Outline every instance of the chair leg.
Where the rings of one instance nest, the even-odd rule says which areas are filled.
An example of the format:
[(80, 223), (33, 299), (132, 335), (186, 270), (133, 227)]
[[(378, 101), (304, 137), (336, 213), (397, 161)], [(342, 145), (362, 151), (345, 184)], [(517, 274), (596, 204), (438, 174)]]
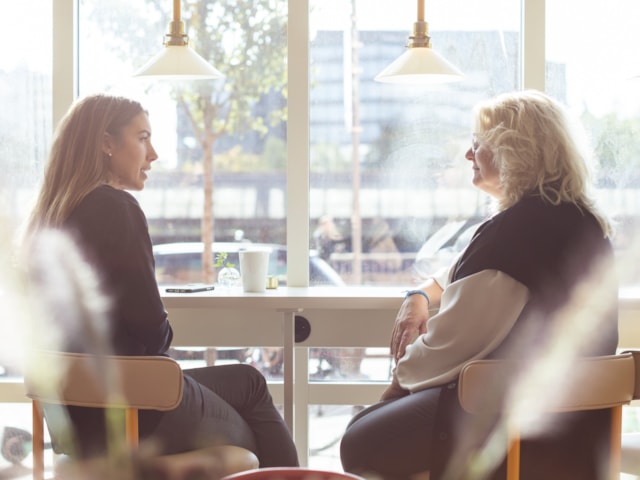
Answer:
[(622, 405), (619, 405), (611, 408), (611, 427), (609, 472), (610, 472), (609, 476), (610, 480), (617, 480), (620, 478), (621, 458), (622, 416)]
[(43, 414), (40, 406), (37, 401), (33, 400), (32, 403), (32, 419), (33, 469), (33, 476), (34, 480), (44, 480), (44, 425)]
[(507, 466), (506, 474), (507, 480), (519, 480), (520, 462), (520, 433), (518, 428), (515, 424), (508, 427), (508, 437)]
[(127, 408), (125, 411), (125, 415), (126, 431), (125, 429), (126, 437), (126, 441), (128, 446), (134, 448), (138, 447), (139, 441), (138, 409), (134, 408)]
[[(620, 476), (621, 454), (622, 418), (622, 404), (611, 408), (610, 454), (609, 469), (609, 480), (619, 480)], [(520, 436), (517, 427), (512, 425), (509, 430), (509, 443), (507, 457), (507, 480), (519, 480), (520, 456)]]

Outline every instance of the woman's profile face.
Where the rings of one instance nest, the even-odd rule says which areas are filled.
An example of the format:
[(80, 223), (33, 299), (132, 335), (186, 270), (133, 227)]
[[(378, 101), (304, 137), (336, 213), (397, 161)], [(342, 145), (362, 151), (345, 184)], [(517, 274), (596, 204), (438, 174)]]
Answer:
[(474, 173), (473, 180), (474, 185), (494, 197), (499, 198), (502, 194), (502, 190), (500, 182), (499, 170), (493, 161), (494, 154), (486, 144), (479, 142), (474, 135), (472, 138), (472, 144), (465, 154), (465, 158), (472, 162), (472, 168)]
[(106, 152), (109, 156), (109, 185), (119, 189), (142, 190), (147, 177), (146, 172), (150, 170), (152, 162), (158, 158), (156, 152), (151, 143), (151, 129), (147, 114), (141, 111), (122, 130), (118, 136), (107, 135), (105, 146)]

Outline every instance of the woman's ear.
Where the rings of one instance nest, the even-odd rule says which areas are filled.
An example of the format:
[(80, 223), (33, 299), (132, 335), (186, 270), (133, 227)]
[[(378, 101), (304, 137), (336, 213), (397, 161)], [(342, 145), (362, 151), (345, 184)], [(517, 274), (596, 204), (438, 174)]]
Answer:
[(110, 157), (112, 153), (113, 143), (113, 139), (111, 135), (107, 132), (105, 132), (103, 138), (103, 140), (102, 149), (105, 154)]

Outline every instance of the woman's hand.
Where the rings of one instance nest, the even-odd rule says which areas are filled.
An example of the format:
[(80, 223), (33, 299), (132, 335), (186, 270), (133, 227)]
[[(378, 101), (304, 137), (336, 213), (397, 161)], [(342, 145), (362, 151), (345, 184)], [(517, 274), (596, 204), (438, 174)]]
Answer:
[(402, 397), (407, 395), (411, 392), (402, 388), (399, 384), (394, 373), (393, 377), (392, 382), (383, 393), (380, 399), (382, 401), (394, 399)]
[(404, 300), (397, 315), (392, 332), (390, 346), (391, 354), (396, 362), (405, 354), (407, 345), (413, 341), (418, 335), (426, 333), (426, 324), (429, 317), (429, 304), (426, 298), (422, 295), (411, 295)]

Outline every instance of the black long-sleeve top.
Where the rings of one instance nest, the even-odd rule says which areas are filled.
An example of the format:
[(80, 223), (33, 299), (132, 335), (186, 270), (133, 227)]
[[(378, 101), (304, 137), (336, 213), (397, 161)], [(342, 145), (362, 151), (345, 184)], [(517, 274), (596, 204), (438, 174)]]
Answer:
[(146, 217), (135, 198), (127, 192), (104, 185), (97, 188), (88, 194), (71, 214), (65, 224), (65, 228), (76, 238), (83, 252), (101, 277), (103, 288), (111, 300), (110, 347), (116, 355), (165, 355), (173, 336), (167, 313), (161, 299), (155, 277), (155, 265)]

